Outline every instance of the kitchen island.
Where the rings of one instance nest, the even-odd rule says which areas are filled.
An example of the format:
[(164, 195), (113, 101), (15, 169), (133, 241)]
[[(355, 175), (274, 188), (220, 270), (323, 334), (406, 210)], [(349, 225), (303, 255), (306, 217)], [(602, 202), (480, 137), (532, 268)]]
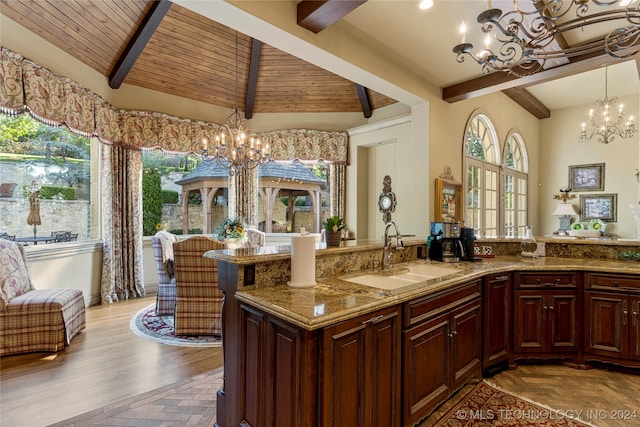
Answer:
[[(450, 264), (451, 273), (388, 291), (344, 280), (371, 268), (382, 255), (381, 242), (345, 242), (341, 248), (319, 249), (316, 256), (317, 286), (301, 289), (286, 286), (290, 263), (288, 247), (216, 251), (205, 254), (219, 261), (219, 286), (225, 295), (223, 344), (225, 360), (225, 384), (218, 394), (218, 426), (317, 425), (413, 425), (432, 412), (435, 407), (468, 381), (481, 379), (482, 373), (493, 366), (533, 358), (565, 361), (577, 365), (594, 361), (640, 367), (640, 355), (628, 349), (637, 347), (638, 328), (629, 330), (638, 317), (629, 317), (609, 342), (602, 342), (604, 333), (583, 305), (585, 294), (591, 296), (599, 315), (621, 316), (638, 307), (636, 291), (640, 292), (639, 264), (614, 260), (549, 257), (534, 259), (505, 255), (475, 263)], [(407, 248), (394, 254), (394, 267), (434, 264), (418, 258), (422, 242), (405, 242)], [(610, 351), (618, 336), (626, 334), (625, 354)], [(619, 306), (611, 303), (610, 295), (603, 299), (607, 283), (619, 296)], [(589, 345), (592, 334), (598, 341)]]

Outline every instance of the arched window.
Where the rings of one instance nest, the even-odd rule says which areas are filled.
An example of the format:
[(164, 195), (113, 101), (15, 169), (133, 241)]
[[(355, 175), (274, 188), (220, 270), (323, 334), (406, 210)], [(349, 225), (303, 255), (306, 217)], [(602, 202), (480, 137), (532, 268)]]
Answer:
[(528, 220), (527, 214), (528, 208), (528, 160), (526, 146), (522, 137), (518, 132), (511, 131), (508, 136), (505, 143), (503, 168), (501, 172), (502, 192), (504, 202), (502, 228), (504, 231), (504, 236), (511, 237), (523, 236)]
[(487, 115), (481, 112), (474, 112), (466, 125), (464, 147), (465, 152), (464, 161), (465, 178), (464, 189), (466, 197), (465, 225), (474, 228), (478, 236), (497, 236), (499, 228), (499, 163), (500, 155), (497, 135), (494, 127)]

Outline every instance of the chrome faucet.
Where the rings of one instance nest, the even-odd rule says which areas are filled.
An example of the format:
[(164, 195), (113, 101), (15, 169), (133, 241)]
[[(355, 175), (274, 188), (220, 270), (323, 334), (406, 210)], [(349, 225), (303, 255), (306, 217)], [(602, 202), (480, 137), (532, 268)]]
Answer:
[(395, 240), (396, 238), (395, 247), (397, 251), (403, 247), (403, 243), (401, 239), (401, 236), (396, 225), (393, 221), (390, 221), (385, 224), (384, 233), (384, 241), (382, 262), (382, 266), (383, 270), (388, 270), (391, 264), (392, 250), (391, 252), (392, 246), (389, 231), (390, 228), (393, 227), (395, 231)]

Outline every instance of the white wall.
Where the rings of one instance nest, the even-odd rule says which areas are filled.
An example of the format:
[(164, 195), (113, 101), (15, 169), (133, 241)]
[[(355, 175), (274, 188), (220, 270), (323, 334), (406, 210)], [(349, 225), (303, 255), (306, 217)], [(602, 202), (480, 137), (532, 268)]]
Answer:
[(98, 241), (88, 241), (68, 243), (60, 243), (53, 245), (42, 245), (25, 247), (30, 278), (36, 289), (50, 289), (69, 288), (80, 289), (83, 293), (86, 306), (100, 304), (100, 280), (102, 272), (102, 243)]
[[(616, 193), (618, 198), (617, 215), (617, 222), (607, 224), (606, 232), (625, 238), (637, 238), (637, 228), (628, 205), (637, 204), (640, 199), (640, 187), (635, 178), (636, 169), (640, 168), (640, 134), (630, 139), (618, 139), (608, 144), (601, 144), (594, 140), (586, 143), (578, 142), (581, 124), (586, 121), (589, 109), (594, 108), (595, 103), (580, 106), (553, 111), (551, 117), (541, 121), (540, 160), (546, 172), (541, 177), (541, 195), (539, 209), (542, 234), (550, 234), (559, 227), (558, 217), (551, 215), (557, 202), (553, 197), (561, 187), (570, 187), (568, 166), (575, 165), (605, 163), (605, 186), (603, 192), (582, 192), (572, 193), (579, 197), (571, 201), (578, 209), (580, 205), (579, 196)], [(626, 111), (637, 119), (639, 110), (639, 98), (635, 96), (619, 97), (618, 104), (623, 104)], [(577, 215), (573, 221), (580, 220)]]
[(402, 234), (412, 234), (425, 237), (428, 229), (430, 190), (429, 176), (428, 109), (427, 104), (412, 108), (412, 114), (350, 130), (350, 156), (351, 162), (347, 172), (347, 208), (346, 223), (349, 229), (356, 232), (357, 239), (382, 239), (384, 223), (377, 202), (383, 187), (383, 177), (388, 174), (391, 179), (391, 189), (396, 194), (397, 206), (391, 216)]

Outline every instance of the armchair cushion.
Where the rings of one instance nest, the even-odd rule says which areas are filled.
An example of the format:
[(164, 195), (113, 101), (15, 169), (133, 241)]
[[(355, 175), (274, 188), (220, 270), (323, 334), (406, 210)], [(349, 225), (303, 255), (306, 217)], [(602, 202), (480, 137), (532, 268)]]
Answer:
[(5, 305), (14, 298), (24, 294), (34, 289), (29, 277), (22, 246), (7, 240), (0, 239), (0, 287), (2, 291), (1, 297)]

